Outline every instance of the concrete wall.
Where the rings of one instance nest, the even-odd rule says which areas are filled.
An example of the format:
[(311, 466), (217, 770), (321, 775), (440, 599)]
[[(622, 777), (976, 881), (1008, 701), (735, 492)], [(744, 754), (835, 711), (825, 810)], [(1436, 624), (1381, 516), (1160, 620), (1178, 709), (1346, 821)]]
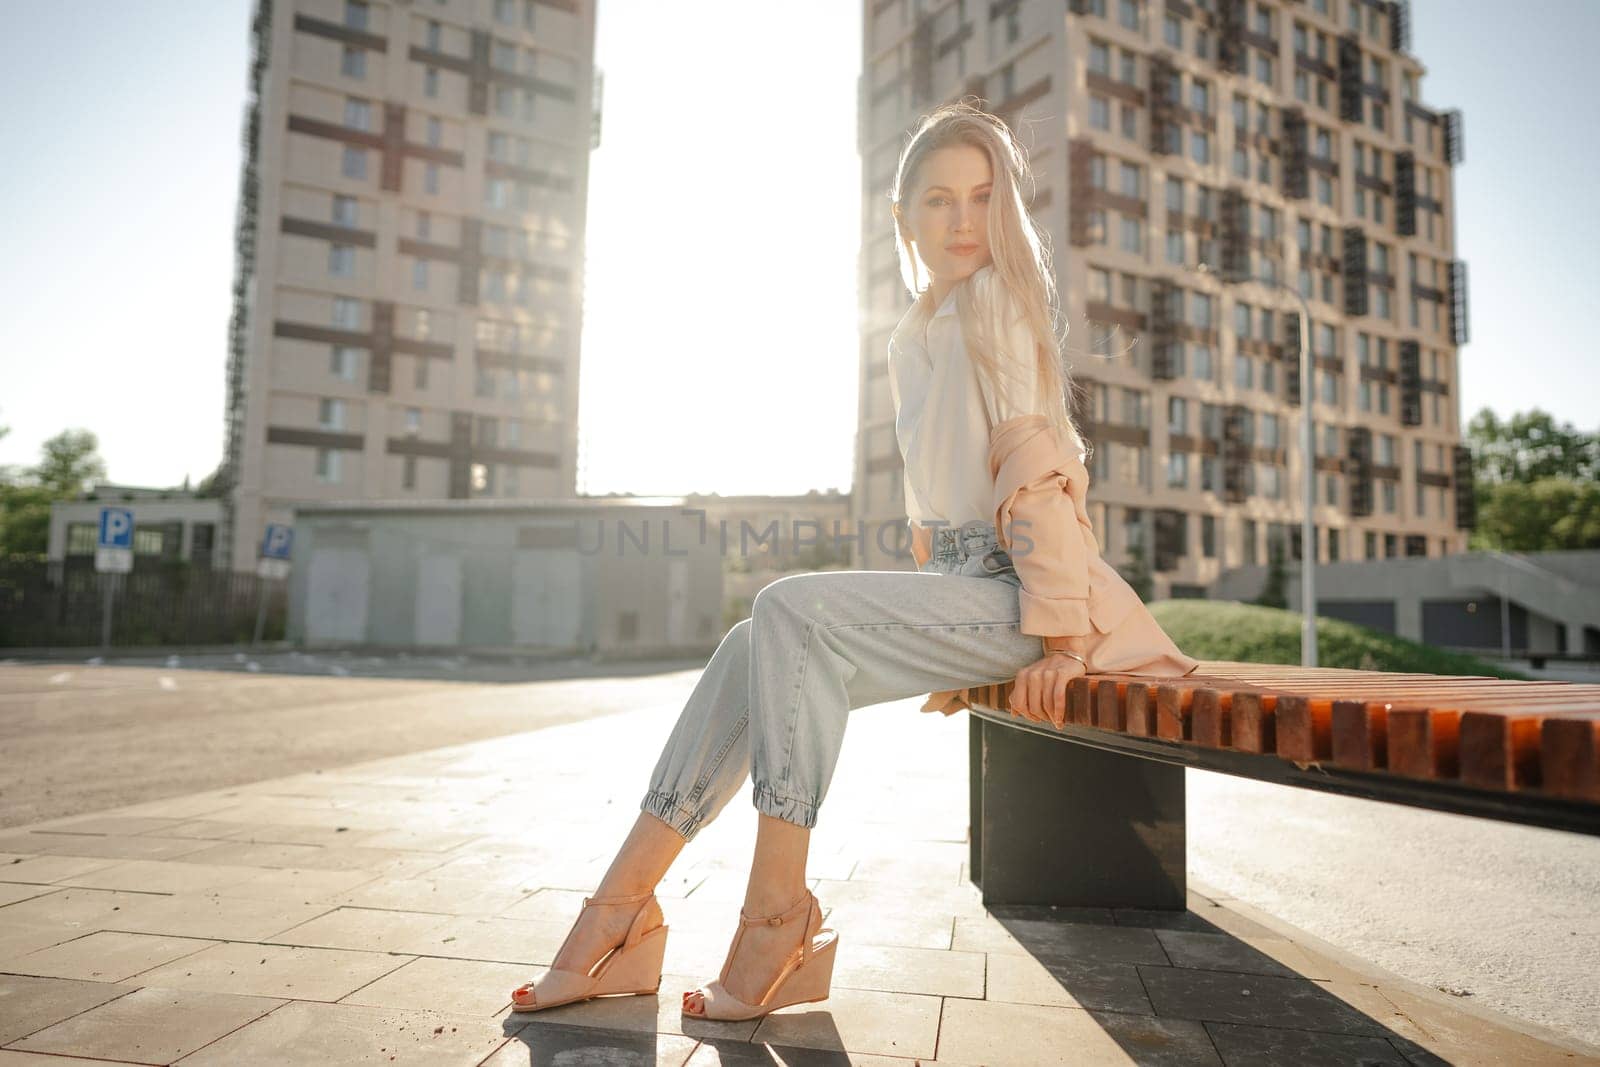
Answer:
[(296, 513), (294, 559), (289, 585), (289, 640), (308, 647), (348, 644), (408, 648), (465, 648), (552, 653), (594, 653), (619, 657), (710, 652), (721, 638), (722, 563), (715, 539), (698, 544), (699, 521), (675, 506), (504, 506), (492, 501), (418, 507), (361, 505), (304, 508)]

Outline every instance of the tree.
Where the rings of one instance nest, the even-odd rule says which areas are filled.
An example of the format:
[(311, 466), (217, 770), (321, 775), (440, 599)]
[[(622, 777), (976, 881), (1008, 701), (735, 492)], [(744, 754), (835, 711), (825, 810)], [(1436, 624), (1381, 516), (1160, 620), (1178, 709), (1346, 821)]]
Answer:
[(1537, 409), (1501, 420), (1484, 408), (1469, 422), (1467, 437), (1473, 456), (1478, 523), (1470, 539), (1473, 548), (1509, 551), (1535, 551), (1600, 548), (1600, 434), (1588, 434), (1568, 424), (1558, 424), (1549, 414)]
[(0, 555), (25, 555), (42, 557), (47, 553), (51, 504), (57, 500), (72, 499), (80, 495), (89, 483), (105, 478), (105, 464), (96, 451), (98, 444), (94, 433), (84, 430), (66, 430), (43, 443), (40, 463), (24, 472), (21, 478), (10, 476), (0, 480)]
[(1472, 535), (1473, 547), (1515, 552), (1590, 549), (1600, 548), (1600, 484), (1563, 478), (1545, 478), (1529, 483), (1480, 484), (1477, 491), (1477, 526)]
[(1269, 540), (1269, 564), (1263, 589), (1254, 602), (1259, 605), (1283, 609), (1287, 607), (1287, 576), (1284, 547), (1279, 540)]
[(1469, 422), (1467, 436), (1473, 454), (1475, 475), (1479, 480), (1494, 483), (1518, 482), (1528, 483), (1551, 477), (1590, 482), (1600, 477), (1600, 434), (1584, 433), (1569, 423), (1559, 425), (1550, 414), (1538, 409), (1515, 414), (1502, 423), (1490, 409), (1484, 408)]
[(65, 430), (44, 442), (41, 462), (29, 472), (35, 483), (49, 490), (59, 499), (75, 497), (86, 491), (90, 484), (106, 479), (105, 463), (97, 454), (98, 442), (95, 434), (86, 430)]

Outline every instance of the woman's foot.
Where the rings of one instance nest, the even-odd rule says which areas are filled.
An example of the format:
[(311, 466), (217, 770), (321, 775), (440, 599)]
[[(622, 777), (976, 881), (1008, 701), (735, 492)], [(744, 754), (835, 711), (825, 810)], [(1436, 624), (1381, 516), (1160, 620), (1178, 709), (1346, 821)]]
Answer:
[[(742, 939), (738, 943), (722, 985), (730, 994), (749, 1004), (757, 1004), (772, 986), (789, 957), (795, 954), (812, 934), (808, 929), (808, 912), (802, 908), (778, 926), (764, 923), (745, 925)], [(744, 910), (747, 915), (774, 915), (794, 906), (795, 902), (789, 899), (771, 906), (746, 904)], [(703, 1015), (704, 995), (698, 990), (689, 990), (683, 996), (684, 1014)]]
[[(606, 903), (597, 898), (611, 894), (597, 894), (588, 906), (581, 909), (562, 946), (551, 963), (550, 969), (576, 972), (585, 975), (612, 949), (623, 944), (629, 929), (642, 907), (645, 911), (644, 930), (652, 930), (664, 923), (664, 916), (657, 900), (653, 895), (642, 903)], [(537, 1003), (540, 981), (529, 983), (532, 991), (519, 999)]]

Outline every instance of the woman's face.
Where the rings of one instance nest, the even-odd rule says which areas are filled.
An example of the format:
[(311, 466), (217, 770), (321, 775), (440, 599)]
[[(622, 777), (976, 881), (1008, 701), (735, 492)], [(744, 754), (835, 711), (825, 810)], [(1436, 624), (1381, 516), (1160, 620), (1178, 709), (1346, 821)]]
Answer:
[(992, 185), (992, 168), (988, 155), (976, 146), (961, 144), (935, 150), (925, 158), (914, 181), (914, 196), (909, 202), (906, 221), (911, 241), (931, 274), (946, 289), (993, 261), (988, 236), (989, 207)]

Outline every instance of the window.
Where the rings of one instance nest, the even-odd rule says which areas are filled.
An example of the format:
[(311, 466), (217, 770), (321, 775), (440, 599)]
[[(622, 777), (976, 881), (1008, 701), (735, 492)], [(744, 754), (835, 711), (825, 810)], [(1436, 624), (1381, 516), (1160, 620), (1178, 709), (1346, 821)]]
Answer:
[(1190, 131), (1191, 151), (1191, 157), (1196, 163), (1206, 164), (1210, 163), (1210, 143), (1209, 134), (1203, 131)]
[(1248, 340), (1252, 335), (1252, 310), (1249, 305), (1242, 303), (1236, 303), (1234, 309), (1234, 330), (1237, 337)]
[(1208, 346), (1197, 344), (1193, 346), (1193, 359), (1191, 364), (1193, 375), (1197, 380), (1208, 381), (1214, 380), (1214, 370), (1212, 349)]
[(1166, 472), (1168, 488), (1187, 488), (1188, 482), (1188, 454), (1180, 451), (1169, 452)]
[(365, 49), (351, 45), (345, 45), (342, 50), (341, 65), (341, 72), (344, 76), (356, 79), (364, 79), (366, 71), (366, 53)]
[(1109, 100), (1104, 97), (1097, 95), (1090, 95), (1089, 118), (1091, 127), (1109, 132), (1111, 127)]
[(514, 0), (495, 0), (494, 7), (494, 17), (496, 21), (506, 24), (515, 24), (516, 16)]
[(331, 347), (330, 360), (330, 375), (345, 381), (354, 381), (356, 373), (357, 349), (351, 346), (335, 345)]
[(1250, 356), (1243, 355), (1235, 355), (1235, 385), (1241, 389), (1253, 388), (1254, 374), (1253, 362)]
[(430, 115), (426, 122), (426, 141), (429, 146), (438, 147), (442, 144), (442, 124), (439, 118)]
[(1122, 27), (1136, 32), (1140, 31), (1140, 0), (1119, 0), (1118, 17), (1119, 23)]
[(1179, 396), (1170, 396), (1168, 400), (1168, 427), (1170, 433), (1182, 435), (1187, 434), (1188, 430), (1187, 417), (1187, 400)]
[(1106, 303), (1110, 303), (1110, 273), (1105, 270), (1091, 267), (1088, 271), (1088, 300)]
[(369, 5), (363, 0), (346, 0), (344, 12), (344, 26), (360, 31), (366, 31), (369, 26)]
[(427, 357), (421, 356), (416, 356), (413, 361), (413, 387), (419, 390), (426, 390), (429, 385), (429, 366)]
[(331, 484), (337, 484), (340, 480), (340, 454), (337, 450), (322, 448), (316, 450), (316, 477), (318, 481)]
[(343, 176), (354, 179), (365, 179), (367, 174), (367, 153), (365, 149), (350, 145), (344, 145), (341, 169)]
[(332, 199), (332, 220), (336, 225), (353, 228), (358, 225), (358, 201), (354, 197), (335, 194)]
[(1204, 114), (1210, 114), (1210, 102), (1209, 83), (1195, 79), (1191, 87), (1191, 109)]
[(437, 20), (429, 20), (426, 27), (426, 47), (428, 51), (438, 52), (442, 51), (442, 26)]
[(1125, 251), (1139, 255), (1143, 255), (1143, 227), (1142, 220), (1134, 216), (1121, 216), (1121, 247)]
[(1106, 161), (1104, 156), (1096, 154), (1090, 159), (1090, 183), (1092, 188), (1101, 189), (1106, 189)]
[(1168, 210), (1173, 212), (1182, 213), (1185, 207), (1185, 191), (1183, 179), (1170, 176), (1166, 180), (1166, 205)]
[(424, 171), (424, 192), (436, 196), (439, 192), (439, 165), (431, 161), (425, 164)]
[(1165, 14), (1163, 21), (1163, 40), (1168, 46), (1178, 50), (1182, 50), (1182, 23), (1179, 18), (1171, 14)]
[(1266, 448), (1278, 448), (1280, 444), (1280, 423), (1277, 415), (1263, 412), (1259, 414), (1259, 443)]
[(1273, 85), (1273, 60), (1266, 53), (1256, 52), (1255, 77), (1257, 81), (1269, 86)]
[(402, 473), (402, 489), (416, 489), (417, 457), (413, 455), (404, 455), (402, 462), (403, 466)]
[(1103, 42), (1091, 40), (1089, 50), (1089, 71), (1110, 77), (1110, 53), (1109, 46)]
[(358, 300), (346, 297), (334, 297), (332, 318), (334, 327), (352, 330), (360, 329), (361, 324), (361, 304)]
[(412, 286), (414, 291), (427, 291), (429, 284), (429, 267), (427, 259), (417, 259), (413, 262), (412, 273)]
[[(1122, 136), (1128, 140), (1138, 140), (1137, 123), (1137, 108), (1133, 105), (1125, 102), (1120, 104), (1120, 122)], [(1430, 213), (1430, 227), (1432, 217)]]
[(419, 408), (413, 407), (408, 407), (405, 413), (405, 432), (409, 435), (416, 435), (420, 433), (421, 423), (421, 412)]
[(336, 277), (351, 277), (354, 273), (354, 248), (348, 245), (332, 244), (329, 251), (329, 274)]
[(1135, 199), (1141, 198), (1141, 169), (1135, 164), (1124, 162), (1120, 166), (1120, 191), (1123, 196)]
[(437, 98), (439, 91), (438, 69), (429, 65), (424, 72), (424, 95), (430, 98)]
[(416, 219), (416, 235), (419, 240), (425, 241), (431, 239), (431, 216), (429, 212), (425, 211), (418, 211)]
[(319, 402), (319, 425), (322, 429), (331, 430), (342, 430), (344, 426), (345, 405), (343, 400), (334, 398), (321, 398)]
[(1185, 236), (1182, 230), (1168, 230), (1166, 236), (1166, 258), (1168, 263), (1179, 266), (1183, 265), (1185, 261)]
[(1130, 85), (1134, 85), (1138, 83), (1136, 58), (1134, 53), (1124, 49), (1119, 51), (1119, 72), (1121, 81)]
[(344, 124), (350, 128), (363, 131), (371, 131), (371, 104), (367, 101), (348, 97), (345, 102), (344, 113)]

